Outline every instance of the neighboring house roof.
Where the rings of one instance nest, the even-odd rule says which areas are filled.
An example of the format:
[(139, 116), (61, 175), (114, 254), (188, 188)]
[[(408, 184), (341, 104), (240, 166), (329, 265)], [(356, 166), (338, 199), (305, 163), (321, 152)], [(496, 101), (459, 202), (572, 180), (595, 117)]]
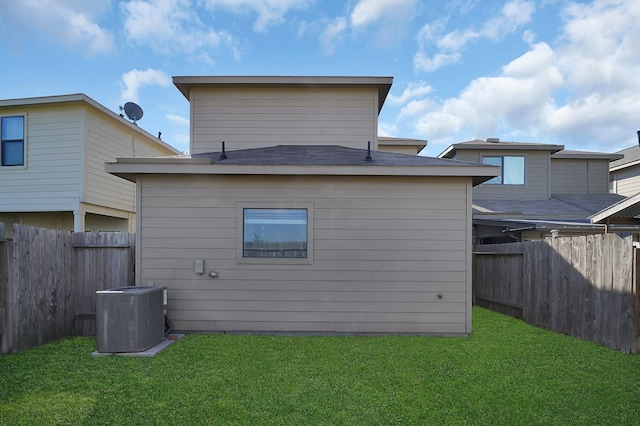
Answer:
[(498, 175), (498, 168), (481, 164), (419, 156), (351, 148), (331, 145), (282, 145), (271, 147), (229, 151), (225, 153), (226, 158), (222, 158), (223, 151), (170, 157), (116, 159), (116, 163), (107, 163), (107, 171), (134, 182), (137, 174), (157, 173), (176, 174), (212, 174), (245, 175), (249, 174), (286, 175), (339, 175), (388, 176), (461, 176), (472, 177), (474, 186)]
[(640, 194), (636, 194), (636, 195), (623, 199), (618, 202), (603, 209), (591, 215), (589, 218), (592, 223), (604, 223), (614, 218), (633, 219), (640, 219)]
[[(554, 230), (583, 233), (588, 232), (607, 232), (607, 226), (603, 223), (608, 216), (640, 214), (640, 193), (636, 199), (634, 204), (618, 194), (554, 194), (550, 200), (479, 200), (473, 202), (473, 224), (504, 228), (503, 232), (538, 231), (547, 233)], [(638, 232), (640, 228), (636, 224), (628, 223), (609, 225), (609, 232)], [(629, 210), (623, 210), (626, 205)]]
[(552, 159), (558, 158), (559, 159), (579, 159), (610, 160), (608, 161), (618, 160), (624, 158), (623, 154), (615, 153), (609, 153), (586, 151), (565, 150), (561, 150), (550, 155)]
[(450, 158), (454, 157), (457, 150), (503, 150), (526, 151), (547, 151), (554, 153), (564, 149), (563, 145), (517, 142), (507, 142), (501, 141), (497, 138), (489, 138), (485, 140), (475, 140), (454, 144), (450, 146), (437, 157), (442, 158)]
[(416, 146), (418, 152), (426, 147), (428, 142), (427, 140), (414, 139), (393, 137), (378, 136), (378, 140), (379, 144), (383, 145), (402, 146), (410, 145), (412, 146)]
[(552, 230), (587, 231), (597, 230), (600, 232), (604, 230), (604, 225), (587, 222), (564, 221), (558, 220), (526, 219), (493, 219), (489, 220), (477, 219), (473, 219), (474, 224), (483, 225), (498, 226), (506, 230), (502, 232), (516, 232), (530, 230), (543, 231), (548, 232)]
[(625, 198), (621, 195), (608, 193), (578, 193), (574, 194), (552, 194), (551, 199), (529, 200), (473, 200), (473, 212), (476, 217), (488, 217), (492, 215), (506, 217), (519, 221), (523, 218), (532, 219), (569, 219), (573, 221), (588, 222), (589, 216)]
[(81, 93), (75, 94), (59, 95), (51, 96), (26, 98), (6, 99), (0, 100), (0, 108), (7, 107), (35, 106), (40, 105), (69, 103), (78, 102), (85, 103), (105, 114), (129, 127), (135, 131), (145, 135), (146, 137), (154, 139), (158, 144), (179, 155), (180, 151), (126, 119), (102, 105), (85, 94)]
[(623, 158), (610, 162), (610, 171), (615, 171), (640, 164), (640, 145), (635, 145), (635, 146), (616, 152), (624, 157)]
[(379, 113), (389, 92), (393, 81), (392, 77), (334, 76), (176, 76), (172, 78), (174, 84), (189, 101), (192, 88), (213, 88), (221, 86), (228, 87), (244, 87), (259, 86), (264, 87), (268, 86), (277, 87), (303, 87), (342, 86), (376, 86), (378, 90), (378, 111)]

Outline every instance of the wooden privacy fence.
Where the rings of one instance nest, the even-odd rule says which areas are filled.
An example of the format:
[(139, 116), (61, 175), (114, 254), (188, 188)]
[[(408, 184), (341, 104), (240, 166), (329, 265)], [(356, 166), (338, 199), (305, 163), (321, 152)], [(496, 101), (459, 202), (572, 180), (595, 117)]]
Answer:
[(631, 238), (621, 238), (614, 234), (598, 235), (504, 244), (478, 245), (474, 254), (473, 291), (475, 304), (522, 318), (530, 324), (598, 343), (625, 352), (640, 353), (640, 301), (638, 291), (638, 257)]
[(0, 354), (19, 351), (74, 334), (95, 335), (95, 293), (100, 290), (134, 284), (134, 248), (135, 234), (123, 233), (73, 233), (19, 225), (13, 225), (13, 239), (0, 240)]

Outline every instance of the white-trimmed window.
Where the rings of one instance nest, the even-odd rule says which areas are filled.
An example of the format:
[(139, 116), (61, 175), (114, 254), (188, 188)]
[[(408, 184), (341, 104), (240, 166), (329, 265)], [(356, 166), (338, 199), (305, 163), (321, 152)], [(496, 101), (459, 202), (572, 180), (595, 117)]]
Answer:
[(525, 158), (522, 156), (485, 156), (481, 159), (483, 164), (496, 166), (500, 167), (500, 174), (484, 183), (485, 184), (521, 185), (525, 185)]
[(25, 116), (5, 116), (0, 118), (0, 166), (25, 166)]
[(238, 221), (239, 225), (238, 234), (238, 260), (242, 263), (312, 263), (312, 257), (312, 220), (313, 214), (312, 205), (308, 204), (300, 205), (291, 205), (279, 203), (264, 205), (248, 203), (242, 203), (238, 209)]

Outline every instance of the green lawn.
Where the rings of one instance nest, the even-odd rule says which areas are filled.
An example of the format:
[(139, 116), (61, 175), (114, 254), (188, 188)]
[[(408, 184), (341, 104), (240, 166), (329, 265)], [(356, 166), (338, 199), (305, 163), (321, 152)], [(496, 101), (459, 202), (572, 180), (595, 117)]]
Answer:
[(16, 425), (65, 424), (252, 424), (321, 425), (496, 424), (513, 425), (548, 424), (640, 425), (640, 356), (624, 354), (584, 341), (528, 326), (524, 322), (474, 307), (474, 332), (467, 338), (415, 337), (296, 337), (225, 335), (188, 335), (153, 358), (92, 357), (96, 340), (89, 338), (73, 338), (12, 355), (0, 357), (0, 424)]

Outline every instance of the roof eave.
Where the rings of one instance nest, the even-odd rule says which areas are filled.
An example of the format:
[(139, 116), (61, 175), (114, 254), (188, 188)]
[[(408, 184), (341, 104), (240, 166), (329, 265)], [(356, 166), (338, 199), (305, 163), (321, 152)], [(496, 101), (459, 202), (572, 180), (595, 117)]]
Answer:
[(609, 170), (610, 172), (614, 172), (639, 165), (640, 165), (640, 160), (636, 160), (630, 162), (613, 166), (611, 164)]
[(593, 223), (601, 223), (621, 212), (632, 207), (640, 202), (640, 194), (636, 194), (635, 196), (629, 197), (618, 202), (592, 215), (587, 218)]
[(437, 156), (440, 158), (453, 158), (457, 150), (486, 151), (493, 151), (497, 150), (506, 151), (547, 151), (553, 154), (563, 150), (565, 146), (550, 144), (520, 143), (498, 142), (470, 141), (450, 145), (450, 146)]
[(616, 161), (624, 157), (620, 154), (600, 153), (572, 153), (574, 154), (558, 152), (551, 155), (551, 159), (583, 159), (602, 160)]
[(187, 100), (190, 100), (190, 93), (193, 88), (204, 87), (227, 86), (305, 86), (309, 87), (326, 86), (376, 86), (378, 90), (378, 112), (380, 112), (392, 85), (393, 77), (349, 76), (174, 76), (173, 79), (174, 84)]
[(454, 167), (450, 166), (373, 166), (369, 165), (357, 166), (298, 165), (259, 165), (211, 164), (208, 159), (177, 159), (149, 158), (143, 159), (120, 159), (116, 162), (106, 163), (105, 170), (110, 173), (135, 183), (137, 175), (162, 174), (181, 174), (190, 175), (194, 174), (215, 175), (255, 175), (342, 176), (370, 176), (447, 177), (460, 177), (471, 178), (475, 186), (494, 177), (493, 167), (477, 166)]
[(428, 144), (428, 140), (413, 139), (389, 137), (378, 136), (378, 145), (399, 146), (413, 146), (417, 147), (419, 151), (425, 148)]

